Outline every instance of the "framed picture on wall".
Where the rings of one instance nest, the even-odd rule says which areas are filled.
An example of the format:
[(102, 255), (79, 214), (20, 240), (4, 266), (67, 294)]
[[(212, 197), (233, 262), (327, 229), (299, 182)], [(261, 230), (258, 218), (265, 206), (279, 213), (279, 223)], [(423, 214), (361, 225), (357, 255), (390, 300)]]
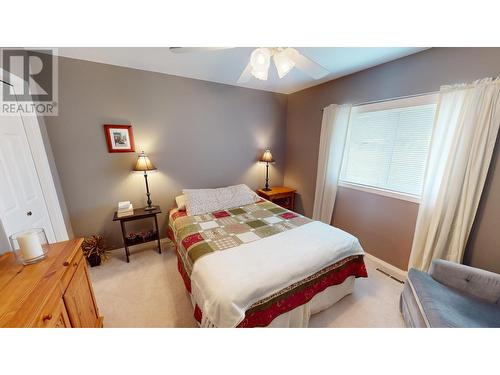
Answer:
[(105, 124), (104, 129), (109, 153), (124, 152), (135, 152), (135, 148), (133, 134), (131, 125), (118, 125)]

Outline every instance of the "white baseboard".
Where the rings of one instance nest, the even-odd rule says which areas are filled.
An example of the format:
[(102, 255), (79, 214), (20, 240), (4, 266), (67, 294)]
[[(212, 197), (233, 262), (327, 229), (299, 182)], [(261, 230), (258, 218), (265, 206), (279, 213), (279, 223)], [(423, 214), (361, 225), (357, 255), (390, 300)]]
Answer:
[(378, 267), (379, 268), (390, 275), (391, 275), (397, 279), (403, 281), (405, 281), (407, 277), (407, 271), (404, 271), (370, 254), (365, 252), (365, 256), (369, 259), (376, 263)]

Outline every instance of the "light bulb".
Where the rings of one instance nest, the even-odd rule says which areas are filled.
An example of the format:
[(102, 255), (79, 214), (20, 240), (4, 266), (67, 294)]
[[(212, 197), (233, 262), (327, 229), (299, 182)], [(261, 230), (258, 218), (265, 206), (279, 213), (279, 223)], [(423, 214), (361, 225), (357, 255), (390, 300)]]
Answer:
[(292, 48), (288, 48), (278, 53), (274, 54), (273, 59), (280, 79), (284, 77), (295, 65), (294, 58), (298, 52)]
[(261, 80), (267, 80), (269, 65), (270, 65), (271, 51), (267, 48), (256, 48), (252, 53), (250, 58), (250, 62), (252, 67), (252, 75), (257, 78)]
[(250, 60), (251, 63), (253, 68), (268, 66), (269, 66), (271, 54), (268, 48), (257, 48), (252, 52)]

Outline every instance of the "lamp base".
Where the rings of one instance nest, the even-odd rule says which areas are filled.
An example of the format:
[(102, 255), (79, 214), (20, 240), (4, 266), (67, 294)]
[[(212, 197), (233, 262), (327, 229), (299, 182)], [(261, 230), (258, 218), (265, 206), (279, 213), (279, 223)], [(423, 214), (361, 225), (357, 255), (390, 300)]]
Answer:
[(272, 189), (268, 187), (266, 187), (261, 190), (263, 191), (271, 191)]
[(154, 206), (150, 206), (152, 207), (145, 207), (144, 210), (147, 211), (151, 211), (156, 209), (158, 207)]

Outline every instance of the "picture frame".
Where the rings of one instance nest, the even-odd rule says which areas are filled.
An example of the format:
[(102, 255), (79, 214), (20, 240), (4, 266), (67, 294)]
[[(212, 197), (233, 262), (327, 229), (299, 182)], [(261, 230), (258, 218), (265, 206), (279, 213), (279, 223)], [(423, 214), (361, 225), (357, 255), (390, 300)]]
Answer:
[(114, 153), (135, 152), (135, 147), (133, 133), (132, 129), (132, 125), (125, 125), (103, 124), (104, 130), (109, 153)]

